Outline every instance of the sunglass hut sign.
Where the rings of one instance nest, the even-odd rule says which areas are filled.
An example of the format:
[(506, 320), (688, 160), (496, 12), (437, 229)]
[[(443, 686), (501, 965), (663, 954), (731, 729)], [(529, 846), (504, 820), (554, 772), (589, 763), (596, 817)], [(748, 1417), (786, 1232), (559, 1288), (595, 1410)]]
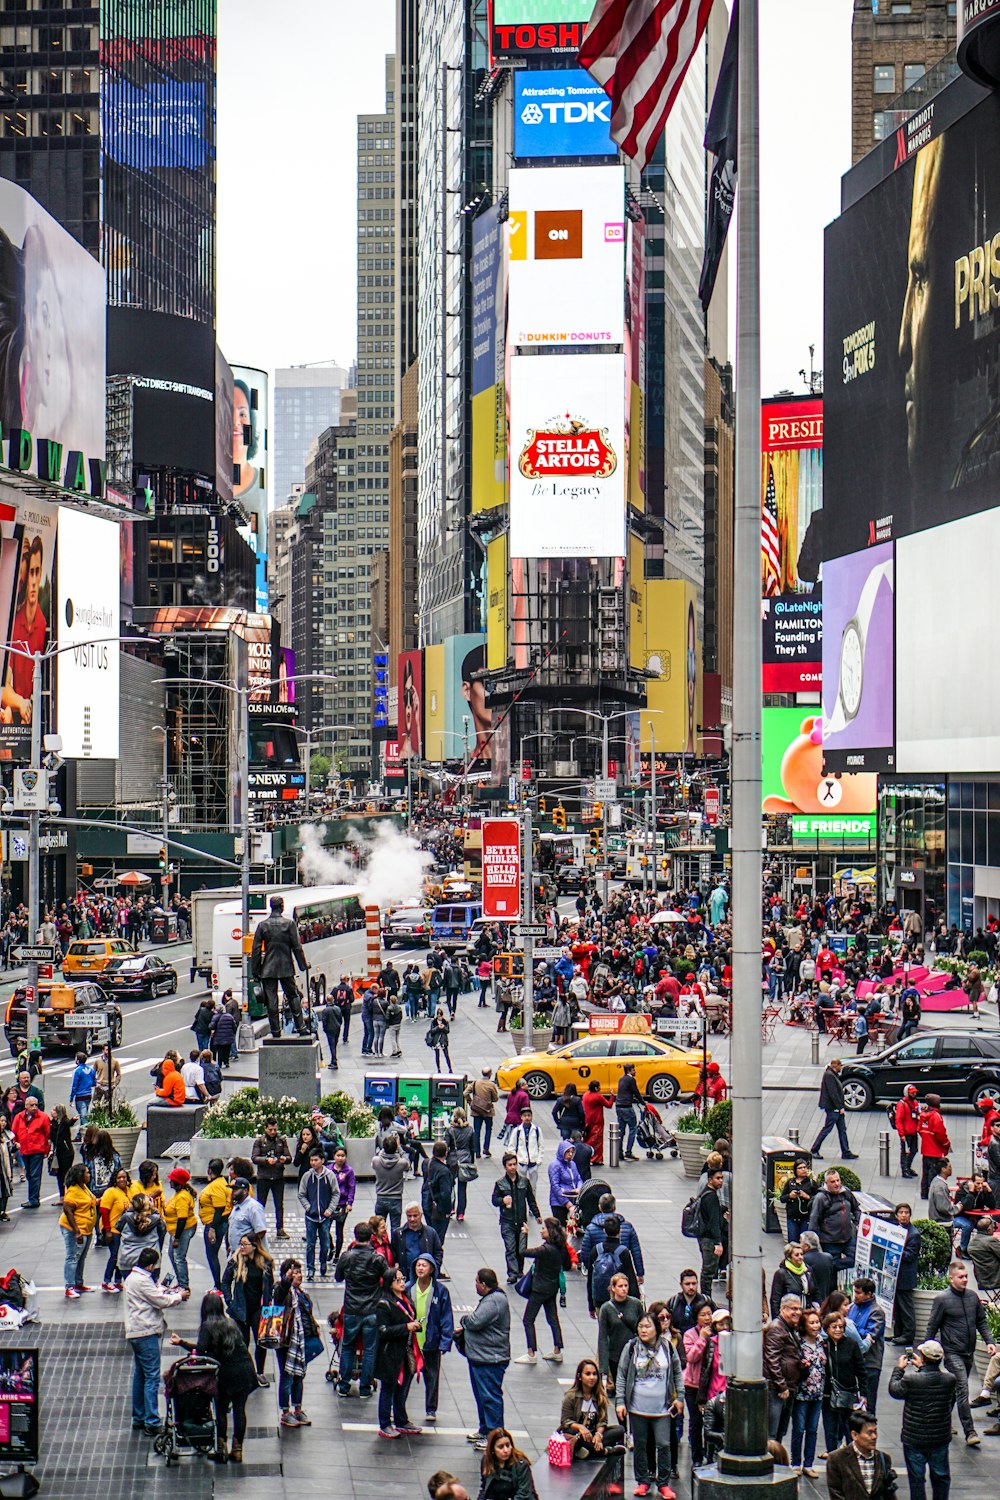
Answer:
[(97, 499), (105, 499), (106, 462), (102, 459), (88, 457), (78, 450), (65, 450), (63, 444), (50, 439), (35, 439), (30, 431), (15, 428), (5, 432), (0, 431), (0, 463), (9, 471), (36, 476), (42, 482)]

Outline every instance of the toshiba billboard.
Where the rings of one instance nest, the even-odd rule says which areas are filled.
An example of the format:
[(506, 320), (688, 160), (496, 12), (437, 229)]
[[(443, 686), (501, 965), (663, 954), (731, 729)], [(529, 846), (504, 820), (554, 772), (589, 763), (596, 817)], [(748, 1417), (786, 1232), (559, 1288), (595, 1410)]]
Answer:
[(553, 56), (579, 50), (593, 10), (592, 0), (489, 0), (489, 23), (491, 63), (518, 58)]
[(509, 256), (508, 344), (519, 347), (560, 346), (580, 344), (621, 344), (625, 335), (625, 174), (621, 166), (595, 166), (570, 170), (556, 167), (514, 168), (509, 172), (509, 211), (507, 224)]
[(557, 356), (518, 356), (511, 361), (510, 476), (510, 557), (515, 558), (578, 557), (619, 557), (625, 554), (625, 490), (628, 467), (625, 426), (625, 372), (623, 355), (590, 354)]

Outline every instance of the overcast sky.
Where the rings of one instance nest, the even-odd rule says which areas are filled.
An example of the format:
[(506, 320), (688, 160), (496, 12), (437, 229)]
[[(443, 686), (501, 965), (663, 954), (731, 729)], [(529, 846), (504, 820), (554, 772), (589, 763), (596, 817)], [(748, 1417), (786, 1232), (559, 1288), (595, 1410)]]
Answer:
[[(394, 48), (395, 0), (285, 0), (276, 21), (273, 0), (220, 0), (218, 118), (218, 305), (220, 342), (230, 362), (266, 367), (336, 358), (345, 366), (355, 354), (355, 162), (357, 114), (380, 110), (384, 93), (384, 54)], [(761, 0), (762, 392), (802, 387), (798, 371), (809, 363), (808, 345), (815, 342), (817, 366), (822, 366), (822, 230), (838, 209), (840, 175), (850, 163), (850, 0)]]

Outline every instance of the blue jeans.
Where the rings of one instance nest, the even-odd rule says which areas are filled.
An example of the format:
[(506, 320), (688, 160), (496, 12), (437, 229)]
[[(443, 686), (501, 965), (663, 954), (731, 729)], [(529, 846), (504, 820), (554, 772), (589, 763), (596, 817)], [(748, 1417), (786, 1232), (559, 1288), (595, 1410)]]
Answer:
[(791, 1454), (793, 1468), (804, 1465), (807, 1469), (813, 1467), (816, 1453), (818, 1427), (822, 1405), (822, 1397), (818, 1397), (811, 1399), (795, 1399), (792, 1412), (792, 1431)]
[(92, 1095), (85, 1095), (70, 1101), (70, 1107), (71, 1113), (75, 1107), (78, 1119), (78, 1126), (81, 1133), (86, 1127), (89, 1116), (92, 1100)]
[(85, 1262), (90, 1245), (90, 1236), (85, 1234), (82, 1244), (78, 1242), (74, 1231), (62, 1226), (61, 1231), (64, 1241), (65, 1250), (64, 1267), (64, 1283), (67, 1288), (82, 1285)]
[(27, 1202), (33, 1207), (39, 1206), (40, 1194), (43, 1167), (46, 1157), (40, 1153), (30, 1153), (23, 1156), (24, 1165), (26, 1174), (28, 1195)]
[(362, 1013), (362, 1024), (363, 1030), (361, 1050), (362, 1054), (370, 1054), (372, 1050), (374, 1038), (374, 1023), (371, 1017), (367, 1017)]
[(107, 1245), (108, 1257), (103, 1277), (103, 1282), (108, 1285), (115, 1281), (120, 1285), (122, 1281), (122, 1274), (117, 1267), (117, 1257), (121, 1238), (120, 1234), (116, 1233), (111, 1236)]
[(132, 1388), (132, 1426), (159, 1426), (158, 1396), (160, 1381), (160, 1337), (155, 1334), (129, 1340), (132, 1348), (134, 1362)]
[(375, 1215), (380, 1216), (388, 1220), (393, 1234), (400, 1229), (402, 1216), (402, 1198), (385, 1199), (376, 1196), (373, 1211)]
[(620, 1131), (622, 1154), (630, 1154), (634, 1147), (637, 1129), (637, 1114), (634, 1106), (630, 1105), (627, 1109), (618, 1108), (616, 1112)]
[(171, 1240), (169, 1251), (169, 1257), (175, 1272), (178, 1285), (183, 1289), (188, 1289), (190, 1285), (187, 1257), (189, 1245), (195, 1233), (195, 1225), (191, 1225), (176, 1234), (176, 1244)]
[(339, 1391), (346, 1394), (349, 1390), (354, 1372), (356, 1340), (362, 1337), (362, 1353), (359, 1383), (362, 1391), (371, 1391), (376, 1348), (376, 1315), (372, 1312), (363, 1315), (345, 1314), (341, 1349)]
[(224, 1231), (222, 1225), (215, 1230), (216, 1241), (213, 1245), (209, 1239), (209, 1226), (205, 1226), (203, 1236), (207, 1264), (216, 1290), (221, 1289), (220, 1252), (220, 1241)]
[(293, 1407), (300, 1407), (302, 1403), (304, 1386), (304, 1376), (286, 1374), (285, 1367), (285, 1352), (280, 1350), (276, 1352), (279, 1373), (279, 1390), (278, 1394), (279, 1406), (283, 1411)]
[(962, 1257), (966, 1257), (973, 1227), (972, 1221), (964, 1214), (959, 1214), (952, 1220), (952, 1227), (960, 1230), (960, 1253)]
[(319, 1243), (320, 1274), (325, 1274), (331, 1254), (331, 1220), (324, 1218), (317, 1221), (307, 1217), (305, 1221), (305, 1251), (306, 1269), (309, 1274), (314, 1274), (317, 1239)]
[(925, 1472), (929, 1467), (933, 1500), (947, 1500), (950, 1487), (949, 1443), (932, 1449), (919, 1450), (904, 1444), (903, 1451), (910, 1491), (910, 1500), (925, 1500)]
[(411, 990), (407, 990), (405, 996), (405, 1002), (406, 1012), (409, 1020), (415, 1022), (417, 1019), (418, 1013), (419, 991)]
[(835, 1111), (825, 1111), (825, 1123), (818, 1134), (812, 1148), (813, 1154), (818, 1153), (822, 1144), (829, 1134), (836, 1128), (838, 1136), (841, 1153), (845, 1155), (850, 1154), (850, 1147), (843, 1113)]
[(504, 1426), (503, 1381), (508, 1363), (484, 1364), (469, 1361), (469, 1373), (479, 1418), (479, 1433), (484, 1436), (495, 1428)]
[(211, 1039), (210, 1031), (195, 1032), (196, 1043), (200, 1051), (210, 1050)]
[(374, 1032), (373, 1051), (378, 1057), (383, 1055), (385, 1037), (387, 1029), (387, 1024), (384, 1017), (376, 1017), (374, 1021)]
[(402, 1382), (380, 1381), (378, 1404), (378, 1416), (379, 1426), (383, 1431), (394, 1426), (398, 1428), (410, 1424), (406, 1408), (406, 1401), (413, 1378), (411, 1374), (405, 1374)]
[[(475, 1157), (480, 1157), (483, 1151), (489, 1151), (493, 1125), (493, 1118), (473, 1115), (472, 1120), (474, 1130), (475, 1150)], [(485, 1140), (481, 1142), (481, 1136), (485, 1134)]]

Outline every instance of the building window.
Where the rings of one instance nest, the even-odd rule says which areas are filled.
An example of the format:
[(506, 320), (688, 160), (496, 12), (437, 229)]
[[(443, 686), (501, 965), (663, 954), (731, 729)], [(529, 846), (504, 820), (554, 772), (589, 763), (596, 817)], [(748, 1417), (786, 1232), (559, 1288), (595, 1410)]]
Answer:
[(903, 83), (904, 91), (912, 88), (918, 84), (923, 77), (926, 70), (922, 63), (911, 63), (904, 65), (903, 74)]
[(888, 112), (878, 111), (874, 113), (873, 122), (873, 138), (875, 142), (879, 142), (884, 139), (888, 129), (890, 128)]
[(890, 15), (907, 15), (911, 13), (912, 7), (908, 0), (892, 0), (890, 7)]
[(873, 90), (875, 94), (893, 94), (895, 90), (895, 65), (891, 64), (875, 64), (873, 71)]

